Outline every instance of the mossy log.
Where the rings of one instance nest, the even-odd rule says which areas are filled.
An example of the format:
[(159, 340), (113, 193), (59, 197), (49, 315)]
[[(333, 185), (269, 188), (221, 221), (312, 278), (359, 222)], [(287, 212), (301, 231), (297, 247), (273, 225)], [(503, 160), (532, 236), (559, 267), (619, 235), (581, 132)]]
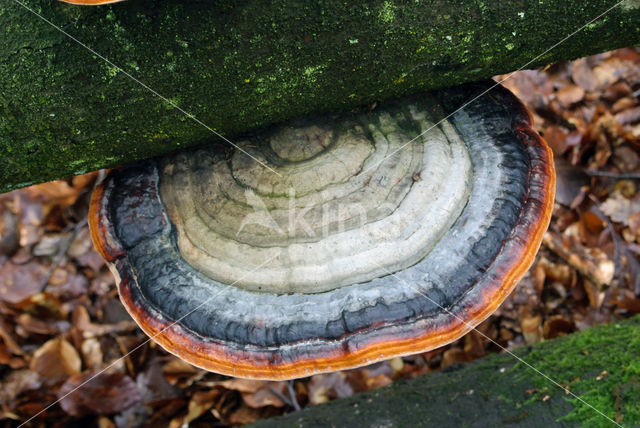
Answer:
[[(254, 128), (312, 112), (344, 110), (411, 93), (481, 79), (526, 66), (531, 68), (560, 60), (567, 60), (640, 42), (640, 1), (626, 0), (614, 7), (619, 0), (473, 1), (418, 0), (404, 3), (388, 0), (364, 2), (281, 0), (272, 1), (248, 0), (228, 3), (221, 0), (135, 0), (102, 7), (77, 7), (50, 0), (22, 0), (32, 13), (16, 1), (3, 2), (0, 12), (0, 192), (35, 183), (142, 159), (218, 139), (213, 133), (127, 76), (119, 67), (223, 135), (231, 138)], [(72, 36), (111, 61), (112, 65), (73, 40)], [(37, 16), (35, 12), (65, 30), (66, 36)]]
[[(640, 419), (640, 316), (611, 325), (595, 327), (569, 336), (516, 350), (515, 354), (535, 370), (508, 354), (493, 355), (469, 364), (451, 367), (443, 371), (393, 383), (389, 386), (257, 423), (254, 427), (329, 427), (333, 426), (400, 427), (430, 426), (503, 427), (577, 426), (604, 427), (615, 426), (607, 417), (624, 426), (639, 426)], [(540, 373), (559, 383), (562, 387), (553, 384)], [(583, 402), (567, 392), (563, 388), (579, 397)]]

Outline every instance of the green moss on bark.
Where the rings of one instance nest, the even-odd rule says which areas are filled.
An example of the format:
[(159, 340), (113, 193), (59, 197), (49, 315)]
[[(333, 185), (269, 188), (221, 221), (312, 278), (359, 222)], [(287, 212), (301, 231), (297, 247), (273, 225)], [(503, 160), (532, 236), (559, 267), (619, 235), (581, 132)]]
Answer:
[[(427, 89), (453, 85), (517, 69), (616, 3), (612, 0), (487, 2), (475, 1), (416, 0), (408, 4), (390, 0), (359, 2), (282, 0), (271, 2), (245, 0), (230, 6), (219, 0), (182, 1), (136, 0), (103, 7), (77, 7), (49, 0), (25, 0), (25, 4), (222, 134), (231, 137), (254, 128), (312, 112), (341, 110)], [(0, 163), (0, 191), (128, 162), (215, 140), (214, 135), (113, 67), (12, 1), (0, 5)], [(534, 67), (553, 61), (569, 59), (640, 42), (640, 8), (630, 7), (618, 8), (527, 66)]]
[[(569, 336), (556, 346), (552, 343), (534, 348), (528, 355), (527, 359), (536, 362), (536, 368), (543, 373), (553, 374), (552, 378), (580, 397), (580, 400), (571, 396), (565, 396), (573, 405), (572, 411), (562, 418), (563, 421), (576, 422), (590, 426), (611, 426), (608, 422), (589, 405), (593, 406), (609, 417), (626, 426), (635, 426), (640, 424), (640, 319), (635, 317), (634, 321), (608, 326), (595, 327), (583, 333)], [(532, 378), (541, 390), (534, 399), (546, 393), (561, 394), (555, 386), (542, 376)]]
[[(639, 426), (640, 419), (640, 316), (615, 324), (595, 327), (566, 337), (515, 350), (516, 355), (535, 369), (507, 354), (493, 355), (469, 364), (450, 368), (444, 371), (396, 382), (387, 387), (313, 407), (278, 418), (258, 422), (255, 427), (385, 426), (402, 427), (425, 426), (521, 426), (525, 427), (566, 426), (608, 427), (613, 425), (607, 417), (625, 426)], [(544, 377), (541, 373), (565, 387), (582, 399), (577, 399)]]

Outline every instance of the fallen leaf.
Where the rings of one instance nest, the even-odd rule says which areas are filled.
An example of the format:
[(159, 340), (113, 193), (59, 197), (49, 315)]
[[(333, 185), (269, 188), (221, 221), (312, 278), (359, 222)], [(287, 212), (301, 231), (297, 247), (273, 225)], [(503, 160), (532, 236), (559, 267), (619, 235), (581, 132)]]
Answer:
[(97, 175), (96, 171), (88, 174), (75, 176), (68, 180), (58, 180), (40, 184), (26, 188), (25, 191), (29, 194), (31, 198), (46, 202), (52, 205), (54, 204), (62, 207), (66, 207), (72, 205), (82, 193), (86, 192), (90, 185), (95, 179)]
[(35, 246), (32, 251), (33, 255), (38, 256), (52, 256), (56, 254), (59, 250), (63, 241), (68, 238), (60, 234), (52, 234), (43, 236)]
[(287, 394), (287, 387), (285, 382), (255, 382), (262, 385), (255, 392), (242, 394), (243, 401), (251, 408), (259, 408), (267, 406), (282, 407), (286, 404), (281, 398)]
[(556, 182), (556, 201), (566, 206), (570, 206), (575, 199), (580, 193), (582, 188), (589, 184), (589, 177), (584, 173), (583, 169), (571, 165), (567, 162), (561, 159), (555, 160), (557, 184)]
[(551, 148), (556, 156), (560, 156), (566, 152), (569, 147), (567, 143), (567, 139), (568, 131), (560, 126), (555, 125), (551, 125), (544, 130), (543, 135), (544, 138)]
[(640, 197), (635, 197), (632, 199), (625, 198), (620, 192), (614, 191), (600, 206), (600, 208), (606, 215), (610, 217), (612, 221), (628, 225), (628, 220), (631, 215), (637, 212), (640, 212)]
[(215, 385), (221, 386), (227, 389), (241, 392), (245, 392), (254, 393), (265, 386), (268, 383), (265, 381), (259, 381), (247, 379), (237, 378), (233, 378), (228, 380), (217, 382), (215, 382)]
[[(631, 94), (632, 89), (628, 83), (624, 81), (620, 81), (615, 84), (608, 87), (603, 91), (602, 98), (608, 101), (613, 102), (627, 96)], [(612, 107), (612, 111), (616, 113), (615, 104)], [(629, 97), (625, 99), (630, 99)]]
[(89, 370), (71, 377), (58, 389), (57, 396), (64, 411), (73, 416), (81, 416), (93, 414), (104, 415), (118, 413), (137, 403), (141, 398), (140, 392), (133, 379), (118, 372), (110, 373)]
[(541, 329), (542, 317), (539, 315), (532, 316), (524, 316), (520, 321), (523, 336), (527, 344), (532, 344), (539, 343), (542, 339), (542, 327)]
[(90, 369), (97, 369), (101, 367), (103, 363), (103, 355), (100, 343), (96, 338), (88, 338), (83, 341), (81, 347), (81, 351), (86, 368), (87, 367)]
[(57, 334), (59, 331), (55, 324), (44, 320), (39, 319), (27, 313), (23, 313), (18, 316), (16, 320), (18, 325), (28, 333), (31, 333), (51, 336)]
[(82, 363), (79, 354), (71, 344), (64, 339), (59, 337), (48, 341), (37, 350), (34, 354), (30, 365), (30, 369), (51, 382), (55, 382), (80, 373)]
[(171, 421), (170, 427), (179, 427), (188, 426), (189, 423), (201, 416), (213, 406), (216, 400), (220, 395), (220, 391), (215, 389), (210, 391), (199, 391), (194, 393), (189, 402), (187, 414), (183, 416), (176, 418)]
[(587, 62), (587, 58), (583, 58), (573, 61), (572, 66), (572, 78), (574, 82), (587, 91), (592, 91), (597, 88), (599, 83), (596, 77)]
[(616, 147), (614, 150), (612, 160), (613, 164), (622, 172), (632, 172), (636, 170), (640, 164), (640, 156), (633, 149), (628, 146), (624, 145), (625, 146)]
[(313, 405), (324, 403), (336, 398), (350, 396), (355, 392), (352, 386), (347, 381), (347, 375), (343, 372), (337, 372), (335, 373), (331, 373), (316, 375), (312, 376), (308, 386), (309, 402)]
[(12, 256), (17, 251), (19, 247), (18, 222), (18, 217), (7, 208), (0, 217), (0, 255)]
[(87, 310), (84, 306), (80, 305), (75, 308), (73, 315), (73, 323), (74, 327), (82, 331), (84, 338), (101, 336), (107, 334), (128, 332), (136, 330), (138, 326), (132, 321), (123, 321), (113, 324), (98, 324), (91, 321)]
[(2, 388), (0, 388), (0, 403), (14, 408), (13, 402), (18, 396), (26, 391), (38, 390), (43, 385), (38, 375), (38, 374), (29, 369), (23, 369), (21, 370), (9, 371), (2, 381)]
[(550, 339), (568, 334), (576, 330), (574, 323), (569, 319), (562, 315), (554, 315), (549, 318), (544, 322), (543, 327), (543, 337), (546, 339)]
[(570, 107), (571, 105), (582, 101), (585, 95), (585, 90), (579, 86), (571, 84), (567, 84), (559, 89), (556, 94), (557, 98), (562, 105), (566, 108)]
[(39, 262), (34, 260), (22, 265), (16, 265), (10, 260), (4, 263), (0, 268), (0, 300), (13, 304), (17, 304), (41, 291), (41, 287), (46, 278), (48, 268)]
[(166, 379), (169, 384), (177, 386), (181, 388), (185, 388), (191, 385), (203, 377), (206, 373), (205, 371), (195, 367), (176, 357), (171, 357), (168, 363), (165, 364), (162, 371)]
[(633, 123), (640, 121), (640, 106), (637, 107), (629, 108), (621, 111), (615, 114), (615, 118), (620, 124), (625, 125)]
[(442, 358), (441, 364), (441, 368), (446, 368), (453, 364), (458, 363), (466, 362), (470, 360), (468, 356), (463, 349), (456, 347), (452, 347), (444, 351)]
[(234, 425), (244, 425), (252, 423), (256, 421), (261, 417), (261, 411), (247, 407), (242, 407), (228, 416), (227, 420), (229, 424)]

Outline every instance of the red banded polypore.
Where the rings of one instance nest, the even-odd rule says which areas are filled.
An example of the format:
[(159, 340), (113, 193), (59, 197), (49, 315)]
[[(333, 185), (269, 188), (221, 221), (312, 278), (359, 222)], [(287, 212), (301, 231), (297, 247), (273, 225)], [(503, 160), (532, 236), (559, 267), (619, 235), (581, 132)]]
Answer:
[(555, 183), (551, 151), (533, 128), (529, 114), (511, 93), (499, 87), (468, 103), (489, 87), (489, 83), (463, 86), (388, 103), (370, 112), (293, 121), (237, 141), (243, 152), (201, 148), (112, 171), (93, 196), (90, 221), (95, 244), (116, 275), (122, 302), (141, 328), (164, 348), (198, 367), (233, 376), (268, 379), (287, 379), (364, 365), (390, 358), (429, 350), (454, 341), (490, 315), (507, 296), (531, 264), (551, 217)]

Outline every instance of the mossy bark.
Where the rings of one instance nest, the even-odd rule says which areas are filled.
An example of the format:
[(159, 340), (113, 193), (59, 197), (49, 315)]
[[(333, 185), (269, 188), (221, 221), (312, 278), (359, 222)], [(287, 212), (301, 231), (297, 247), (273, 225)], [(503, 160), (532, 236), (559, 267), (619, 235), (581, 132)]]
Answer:
[[(638, 426), (640, 422), (640, 316), (615, 324), (596, 327), (566, 337), (519, 349), (514, 352), (526, 364), (507, 354), (493, 355), (469, 364), (450, 368), (444, 371), (394, 383), (389, 386), (280, 417), (259, 422), (255, 427), (309, 427), (352, 426), (383, 427), (450, 426), (483, 427), (488, 426), (518, 426), (529, 427), (552, 426), (573, 426), (608, 427), (614, 425), (609, 418), (625, 426)], [(581, 401), (548, 380), (553, 380), (579, 397)]]
[[(498, 73), (569, 59), (640, 42), (640, 1), (627, 0), (550, 50), (556, 44), (616, 4), (617, 0), (473, 1), (419, 0), (408, 2), (377, 0), (366, 2), (279, 0), (274, 1), (244, 0), (229, 6), (221, 0), (135, 0), (102, 7), (76, 7), (50, 0), (24, 0), (24, 4), (225, 136), (232, 137), (251, 129), (310, 112), (343, 110), (410, 93), (486, 78)], [(0, 191), (141, 159), (218, 139), (215, 135), (99, 57), (66, 36), (14, 1), (5, 1), (0, 10)]]

